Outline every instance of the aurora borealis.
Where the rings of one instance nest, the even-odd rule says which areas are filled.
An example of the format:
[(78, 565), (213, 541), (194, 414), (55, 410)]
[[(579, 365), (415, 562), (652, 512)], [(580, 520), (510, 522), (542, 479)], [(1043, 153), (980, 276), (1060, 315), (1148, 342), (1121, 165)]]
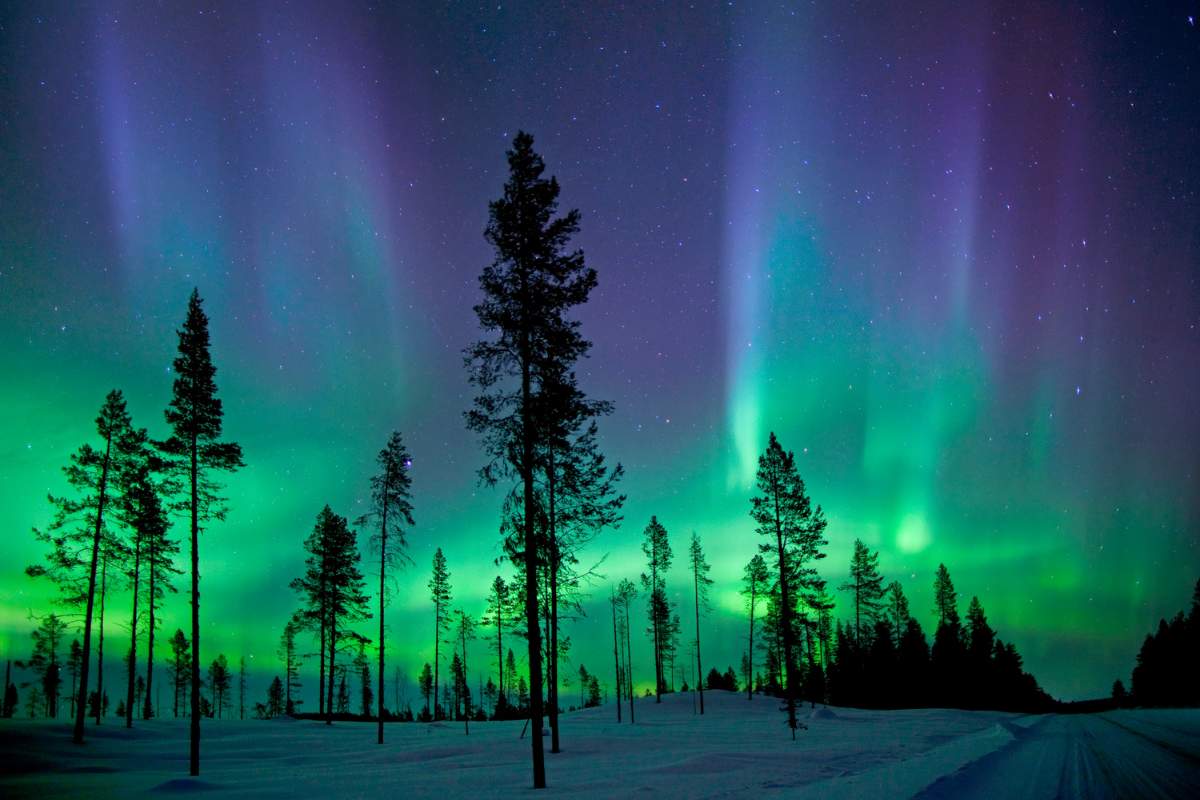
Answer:
[[(277, 667), (276, 640), (297, 599), (287, 583), (302, 570), (302, 543), (324, 503), (352, 519), (362, 511), (375, 454), (395, 427), (414, 453), (413, 560), (389, 613), (396, 660), (412, 674), (433, 654), (427, 583), (433, 549), (445, 549), (458, 608), (480, 614), (499, 553), (499, 491), (476, 486), (482, 454), (460, 417), (471, 401), (460, 350), (475, 338), (476, 275), (491, 256), (481, 234), (513, 134), (527, 129), (583, 221), (579, 241), (601, 282), (581, 317), (595, 348), (580, 377), (584, 389), (617, 405), (601, 426), (605, 454), (627, 467), (625, 523), (599, 537), (593, 555), (612, 581), (641, 572), (640, 531), (655, 513), (681, 553), (692, 529), (704, 539), (717, 583), (705, 648), (716, 667), (737, 666), (744, 643), (737, 581), (756, 544), (748, 512), (755, 459), (775, 430), (830, 519), (824, 575), (838, 585), (856, 536), (880, 552), (884, 576), (901, 580), (928, 634), (934, 569), (944, 560), (964, 602), (978, 593), (993, 624), (1050, 693), (1066, 699), (1101, 695), (1128, 673), (1144, 633), (1186, 604), (1200, 567), (1200, 41), (1195, 2), (1089, 9), (1041, 4), (800, 4), (407, 6), (318, 3), (9, 4), (0, 19), (0, 658), (28, 658), (30, 614), (50, 611), (53, 591), (21, 574), (42, 552), (28, 531), (51, 517), (45, 494), (66, 490), (60, 467), (84, 440), (107, 390), (122, 388), (136, 423), (163, 437), (176, 335), (193, 285), (207, 300), (227, 438), (242, 444), (247, 467), (227, 480), (230, 518), (206, 531), (201, 548), (204, 664), (221, 651), (255, 664), (256, 695)], [(608, 677), (607, 580), (594, 587), (590, 617), (569, 624), (574, 661)], [(107, 634), (117, 664), (124, 600), (113, 600)], [(692, 608), (683, 566), (672, 573), (682, 617)], [(185, 620), (182, 594), (166, 604), (166, 636)]]

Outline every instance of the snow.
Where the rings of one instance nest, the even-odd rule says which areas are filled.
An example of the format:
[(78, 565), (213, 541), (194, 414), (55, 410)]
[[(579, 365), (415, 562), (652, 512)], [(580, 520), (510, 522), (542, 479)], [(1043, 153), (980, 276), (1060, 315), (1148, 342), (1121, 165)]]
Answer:
[[(999, 713), (940, 710), (872, 711), (804, 707), (801, 717), (808, 726), (793, 743), (776, 699), (723, 692), (706, 692), (706, 715), (694, 715), (692, 695), (666, 696), (661, 705), (639, 698), (636, 702), (637, 725), (616, 723), (612, 705), (562, 716), (562, 754), (546, 754), (548, 795), (597, 798), (651, 792), (666, 796), (735, 797), (754, 795), (833, 798), (868, 797), (958, 797), (1147, 796), (1160, 789), (1173, 797), (1199, 786), (1196, 773), (1200, 748), (1200, 711), (1124, 712), (1103, 715), (1026, 717)], [(324, 798), (495, 796), (532, 793), (528, 738), (520, 739), (523, 722), (472, 723), (469, 737), (457, 723), (387, 725), (385, 745), (376, 745), (374, 724), (341, 722), (329, 727), (310, 721), (203, 721), (201, 778), (187, 778), (187, 721), (153, 719), (126, 731), (115, 719), (89, 726), (86, 746), (72, 746), (66, 723), (0, 720), (0, 796), (5, 798), (118, 797), (193, 795), (216, 798), (313, 796)]]

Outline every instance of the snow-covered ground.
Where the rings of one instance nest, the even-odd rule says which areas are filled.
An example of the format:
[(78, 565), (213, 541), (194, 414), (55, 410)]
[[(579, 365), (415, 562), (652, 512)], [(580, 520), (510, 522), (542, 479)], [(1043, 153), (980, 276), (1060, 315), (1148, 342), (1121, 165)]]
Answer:
[[(608, 797), (647, 792), (673, 797), (730, 797), (767, 795), (823, 798), (928, 796), (933, 797), (1200, 797), (1200, 711), (1124, 712), (1088, 717), (1027, 717), (999, 713), (934, 710), (875, 712), (844, 709), (803, 709), (807, 728), (792, 742), (775, 700), (712, 691), (706, 694), (706, 716), (694, 716), (691, 695), (665, 697), (661, 705), (639, 698), (636, 725), (616, 724), (613, 706), (566, 714), (562, 721), (563, 753), (547, 755), (548, 795)], [(529, 739), (519, 739), (522, 723), (472, 723), (470, 736), (463, 736), (462, 724), (391, 724), (386, 727), (387, 744), (377, 746), (373, 724), (339, 723), (331, 727), (308, 721), (204, 721), (201, 778), (187, 778), (187, 726), (185, 720), (155, 720), (126, 731), (115, 719), (89, 728), (86, 746), (72, 746), (66, 724), (12, 720), (0, 721), (0, 798), (124, 797), (199, 792), (216, 797), (314, 797), (326, 800), (361, 797), (488, 797), (530, 793)]]

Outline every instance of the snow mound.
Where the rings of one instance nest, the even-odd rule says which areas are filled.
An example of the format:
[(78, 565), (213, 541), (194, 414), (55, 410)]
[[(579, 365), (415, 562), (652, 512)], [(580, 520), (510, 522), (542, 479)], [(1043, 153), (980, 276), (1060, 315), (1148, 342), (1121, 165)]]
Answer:
[(170, 794), (181, 793), (185, 794), (194, 792), (214, 790), (219, 788), (217, 785), (204, 781), (188, 778), (183, 779), (174, 779), (166, 781), (152, 788), (151, 791), (159, 793), (166, 793)]
[(827, 708), (819, 708), (812, 711), (809, 718), (815, 720), (825, 720), (836, 719), (839, 717), (833, 711)]

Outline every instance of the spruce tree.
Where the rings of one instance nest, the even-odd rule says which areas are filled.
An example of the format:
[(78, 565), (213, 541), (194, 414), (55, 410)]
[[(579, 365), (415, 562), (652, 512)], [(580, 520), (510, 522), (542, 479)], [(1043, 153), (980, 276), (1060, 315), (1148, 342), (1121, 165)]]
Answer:
[(378, 693), (379, 709), (377, 728), (377, 744), (383, 744), (384, 738), (385, 623), (384, 619), (388, 588), (387, 577), (389, 568), (395, 570), (412, 561), (407, 554), (406, 531), (415, 524), (412, 515), (410, 467), (413, 463), (399, 432), (393, 432), (384, 448), (377, 456), (378, 473), (371, 479), (370, 511), (358, 519), (358, 525), (375, 524), (379, 526), (371, 539), (372, 548), (379, 554), (379, 592), (378, 603), (379, 625), (378, 660)]
[(174, 718), (178, 718), (180, 709), (180, 698), (189, 682), (190, 678), (190, 643), (181, 629), (177, 629), (169, 643), (171, 648), (171, 658), (168, 664), (168, 672), (171, 674), (174, 694), (173, 711)]
[(895, 639), (894, 646), (898, 649), (910, 616), (908, 601), (904, 593), (902, 585), (899, 581), (893, 581), (886, 586), (885, 595), (886, 615), (894, 634)]
[[(535, 480), (550, 443), (562, 429), (564, 420), (546, 418), (561, 411), (561, 404), (542, 397), (552, 385), (560, 385), (572, 366), (591, 346), (579, 331), (579, 323), (567, 317), (568, 310), (585, 302), (596, 283), (596, 272), (586, 267), (582, 252), (566, 250), (580, 224), (577, 209), (557, 218), (559, 187), (555, 178), (543, 178), (545, 164), (533, 148), (533, 138), (521, 131), (508, 154), (509, 174), (503, 197), (491, 203), (485, 237), (495, 250), (495, 259), (479, 276), (484, 298), (474, 307), (481, 328), (488, 337), (466, 349), (472, 384), (480, 391), (467, 418), (468, 427), (481, 435), (489, 460), (479, 474), (488, 485), (512, 476), (520, 480), (524, 518), (518, 562), (524, 563), (525, 614), (531, 688), (530, 713), (535, 730), (542, 725), (542, 646), (539, 622), (538, 581), (539, 557), (546, 551), (535, 525)], [(543, 744), (540, 735), (531, 737), (534, 789), (545, 787)]]
[(883, 608), (883, 579), (878, 570), (878, 552), (873, 553), (860, 539), (856, 539), (850, 565), (850, 580), (838, 588), (852, 593), (855, 612), (855, 639), (859, 648), (867, 647), (862, 635), (864, 624), (867, 630), (872, 630)]
[(613, 644), (616, 708), (617, 722), (622, 723), (622, 688), (624, 684), (623, 675), (623, 670), (620, 651), (617, 618), (617, 607), (618, 603), (615, 590), (610, 588), (610, 601), (612, 612), (613, 636)]
[(229, 706), (230, 702), (229, 693), (232, 681), (227, 658), (224, 654), (219, 654), (209, 667), (208, 681), (213, 700), (212, 705), (214, 713), (218, 719), (222, 718), (224, 712)]
[(468, 672), (467, 651), (468, 641), (475, 639), (475, 622), (471, 617), (461, 610), (456, 610), (456, 637), (461, 647), (461, 694), (464, 700), (464, 708), (463, 717), (465, 734), (469, 736), (469, 721), (471, 714), (471, 703), (469, 687), (467, 679)]
[(226, 511), (218, 494), (213, 472), (233, 471), (243, 466), (241, 447), (235, 443), (221, 441), (223, 407), (216, 393), (215, 377), (216, 369), (211, 359), (208, 322), (198, 290), (192, 290), (184, 325), (178, 332), (178, 355), (173, 363), (174, 381), (172, 399), (164, 414), (173, 434), (160, 445), (163, 452), (174, 461), (184, 493), (179, 507), (187, 511), (190, 522), (191, 600), (192, 620), (191, 653), (192, 659), (190, 745), (189, 755), (190, 775), (198, 776), (200, 767), (200, 687), (199, 536), (202, 525), (210, 519), (224, 520)]
[(753, 687), (752, 683), (755, 644), (754, 635), (755, 612), (758, 604), (768, 590), (768, 585), (770, 577), (768, 567), (761, 554), (755, 554), (744, 569), (742, 594), (746, 597), (747, 606), (749, 617), (749, 629), (748, 648), (746, 658), (747, 690), (748, 700), (752, 700), (753, 694)]
[(452, 597), (449, 572), (444, 554), (440, 547), (436, 550), (433, 561), (432, 574), (428, 586), (435, 609), (435, 655), (433, 667), (433, 689), (434, 707), (432, 711), (434, 720), (441, 719), (441, 714), (438, 705), (439, 672), (440, 660), (440, 646), (443, 636), (448, 629), (450, 612), (447, 607)]
[(938, 623), (931, 652), (931, 672), (932, 684), (937, 690), (936, 702), (949, 707), (959, 707), (963, 702), (963, 661), (965, 653), (960, 617), (957, 608), (957, 594), (945, 565), (940, 563), (934, 581), (935, 611), (938, 616)]
[[(148, 449), (132, 457), (126, 472), (121, 509), (123, 521), (130, 531), (130, 543), (127, 549), (132, 559), (127, 575), (131, 589), (132, 606), (130, 622), (130, 648), (127, 660), (126, 727), (132, 727), (135, 703), (136, 663), (138, 624), (140, 618), (139, 599), (144, 599), (149, 608), (148, 661), (147, 677), (152, 681), (153, 654), (153, 627), (155, 623), (155, 607), (161, 600), (161, 578), (164, 571), (171, 572), (173, 567), (164, 568), (162, 550), (172, 550), (165, 537), (169, 524), (160, 494), (161, 488), (153, 479), (153, 470), (160, 466)], [(149, 584), (146, 594), (140, 593), (144, 575)], [(147, 718), (150, 704), (143, 705), (143, 718)]]
[[(694, 582), (694, 596), (696, 623), (696, 655), (697, 675), (702, 674), (700, 623), (701, 607), (708, 609), (708, 588), (713, 582), (707, 575), (711, 568), (705, 558), (700, 538), (693, 530), (689, 548), (689, 559), (693, 574)], [(704, 707), (703, 686), (698, 686), (700, 715), (704, 715)]]
[(810, 563), (825, 556), (820, 548), (827, 543), (823, 535), (826, 521), (819, 505), (814, 509), (796, 468), (793, 453), (784, 451), (772, 432), (766, 450), (760, 457), (757, 474), (757, 487), (760, 494), (752, 498), (751, 518), (755, 521), (757, 533), (769, 540), (759, 546), (760, 552), (770, 555), (775, 562), (776, 582), (779, 592), (780, 626), (787, 716), (793, 739), (799, 723), (796, 716), (796, 700), (799, 672), (795, 656), (794, 604), (797, 592), (815, 576), (815, 570)]

